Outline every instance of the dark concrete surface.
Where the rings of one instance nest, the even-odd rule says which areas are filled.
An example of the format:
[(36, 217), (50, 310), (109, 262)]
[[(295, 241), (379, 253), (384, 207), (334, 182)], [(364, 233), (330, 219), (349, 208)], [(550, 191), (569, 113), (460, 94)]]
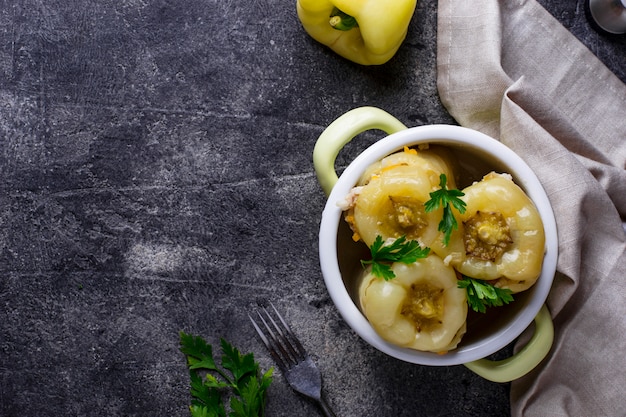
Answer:
[[(454, 122), (439, 102), (436, 89), (436, 0), (420, 1), (406, 41), (394, 59), (382, 67), (362, 67), (343, 60), (308, 37), (297, 20), (294, 1), (149, 0), (3, 0), (0, 13), (0, 417), (39, 416), (188, 416), (189, 380), (183, 356), (178, 350), (179, 330), (201, 335), (216, 345), (222, 336), (245, 352), (254, 352), (264, 370), (274, 365), (250, 326), (246, 311), (258, 296), (271, 298), (296, 329), (323, 372), (328, 398), (339, 416), (503, 416), (509, 414), (508, 385), (486, 382), (462, 367), (433, 368), (407, 364), (381, 354), (359, 339), (341, 320), (324, 287), (317, 258), (317, 229), (325, 199), (313, 172), (311, 155), (316, 138), (333, 119), (356, 106), (375, 105), (385, 109), (410, 126)], [(542, 0), (543, 5), (625, 81), (625, 37), (606, 37), (595, 32), (586, 20), (582, 1)], [(278, 372), (269, 391), (268, 416), (315, 416), (318, 412), (310, 402), (292, 392)], [(371, 133), (347, 147), (337, 161), (341, 167), (378, 136)]]

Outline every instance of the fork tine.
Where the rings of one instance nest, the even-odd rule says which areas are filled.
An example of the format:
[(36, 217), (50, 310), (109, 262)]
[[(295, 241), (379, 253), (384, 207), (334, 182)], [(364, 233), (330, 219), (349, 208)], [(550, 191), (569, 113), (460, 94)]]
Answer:
[(305, 360), (307, 356), (306, 352), (303, 347), (289, 327), (284, 319), (282, 318), (273, 304), (269, 303), (271, 306), (282, 327), (277, 322), (272, 316), (271, 312), (264, 306), (259, 306), (260, 310), (255, 311), (262, 325), (259, 325), (250, 314), (248, 315), (255, 329), (268, 350), (279, 367), (283, 371)]
[[(257, 333), (275, 361), (281, 370), (285, 370), (286, 366), (282, 359), (273, 348), (272, 344), (261, 328), (259, 326), (252, 316), (249, 313), (248, 315)], [(263, 319), (257, 310), (257, 314), (262, 321)]]
[(304, 348), (289, 326), (271, 302), (269, 304), (282, 325), (282, 329), (274, 319), (265, 306), (261, 307), (272, 324), (274, 328), (280, 336), (280, 340), (277, 340), (277, 342), (283, 341), (282, 345), (287, 352), (285, 352), (293, 362), (295, 364), (306, 359), (307, 354)]
[(270, 301), (270, 304), (276, 315), (282, 324), (285, 330), (287, 335), (291, 340), (292, 344), (290, 346), (296, 355), (299, 360), (303, 360), (307, 358), (307, 353), (303, 346), (299, 340), (293, 332), (290, 327), (277, 310), (274, 305)]
[(248, 315), (255, 329), (276, 363), (283, 372), (287, 369), (288, 364), (279, 353), (279, 352), (276, 348), (276, 344), (275, 337), (272, 331), (267, 324), (267, 323), (258, 311), (256, 312), (263, 325), (265, 329), (265, 333), (250, 314)]

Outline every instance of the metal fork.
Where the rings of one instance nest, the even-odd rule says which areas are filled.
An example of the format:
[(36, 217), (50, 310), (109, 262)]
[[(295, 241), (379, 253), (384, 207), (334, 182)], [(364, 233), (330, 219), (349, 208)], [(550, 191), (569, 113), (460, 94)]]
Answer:
[(318, 405), (324, 416), (329, 417), (336, 417), (322, 395), (322, 382), (321, 373), (291, 329), (271, 302), (266, 303), (259, 303), (259, 308), (256, 312), (261, 325), (249, 314), (250, 319), (254, 327), (290, 386), (296, 391), (314, 400)]

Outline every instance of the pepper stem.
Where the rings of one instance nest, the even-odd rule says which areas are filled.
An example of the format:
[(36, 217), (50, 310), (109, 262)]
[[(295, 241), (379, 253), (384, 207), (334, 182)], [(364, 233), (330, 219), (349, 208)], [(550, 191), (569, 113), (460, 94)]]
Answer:
[(331, 27), (338, 30), (347, 31), (353, 28), (358, 26), (358, 23), (354, 17), (347, 14), (342, 11), (335, 6), (331, 13), (329, 22)]

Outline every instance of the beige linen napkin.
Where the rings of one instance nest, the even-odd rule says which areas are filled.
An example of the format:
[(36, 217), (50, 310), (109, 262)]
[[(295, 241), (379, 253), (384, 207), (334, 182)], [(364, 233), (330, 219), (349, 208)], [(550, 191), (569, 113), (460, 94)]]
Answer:
[(500, 140), (521, 155), (536, 172), (545, 188), (555, 211), (559, 236), (558, 271), (548, 302), (555, 326), (555, 343), (549, 356), (534, 372), (511, 384), (512, 415), (520, 416), (626, 416), (626, 275), (625, 234), (622, 223), (626, 216), (626, 86), (554, 18), (534, 0), (440, 0), (438, 12), (438, 88), (442, 102), (459, 124), (481, 131)]

